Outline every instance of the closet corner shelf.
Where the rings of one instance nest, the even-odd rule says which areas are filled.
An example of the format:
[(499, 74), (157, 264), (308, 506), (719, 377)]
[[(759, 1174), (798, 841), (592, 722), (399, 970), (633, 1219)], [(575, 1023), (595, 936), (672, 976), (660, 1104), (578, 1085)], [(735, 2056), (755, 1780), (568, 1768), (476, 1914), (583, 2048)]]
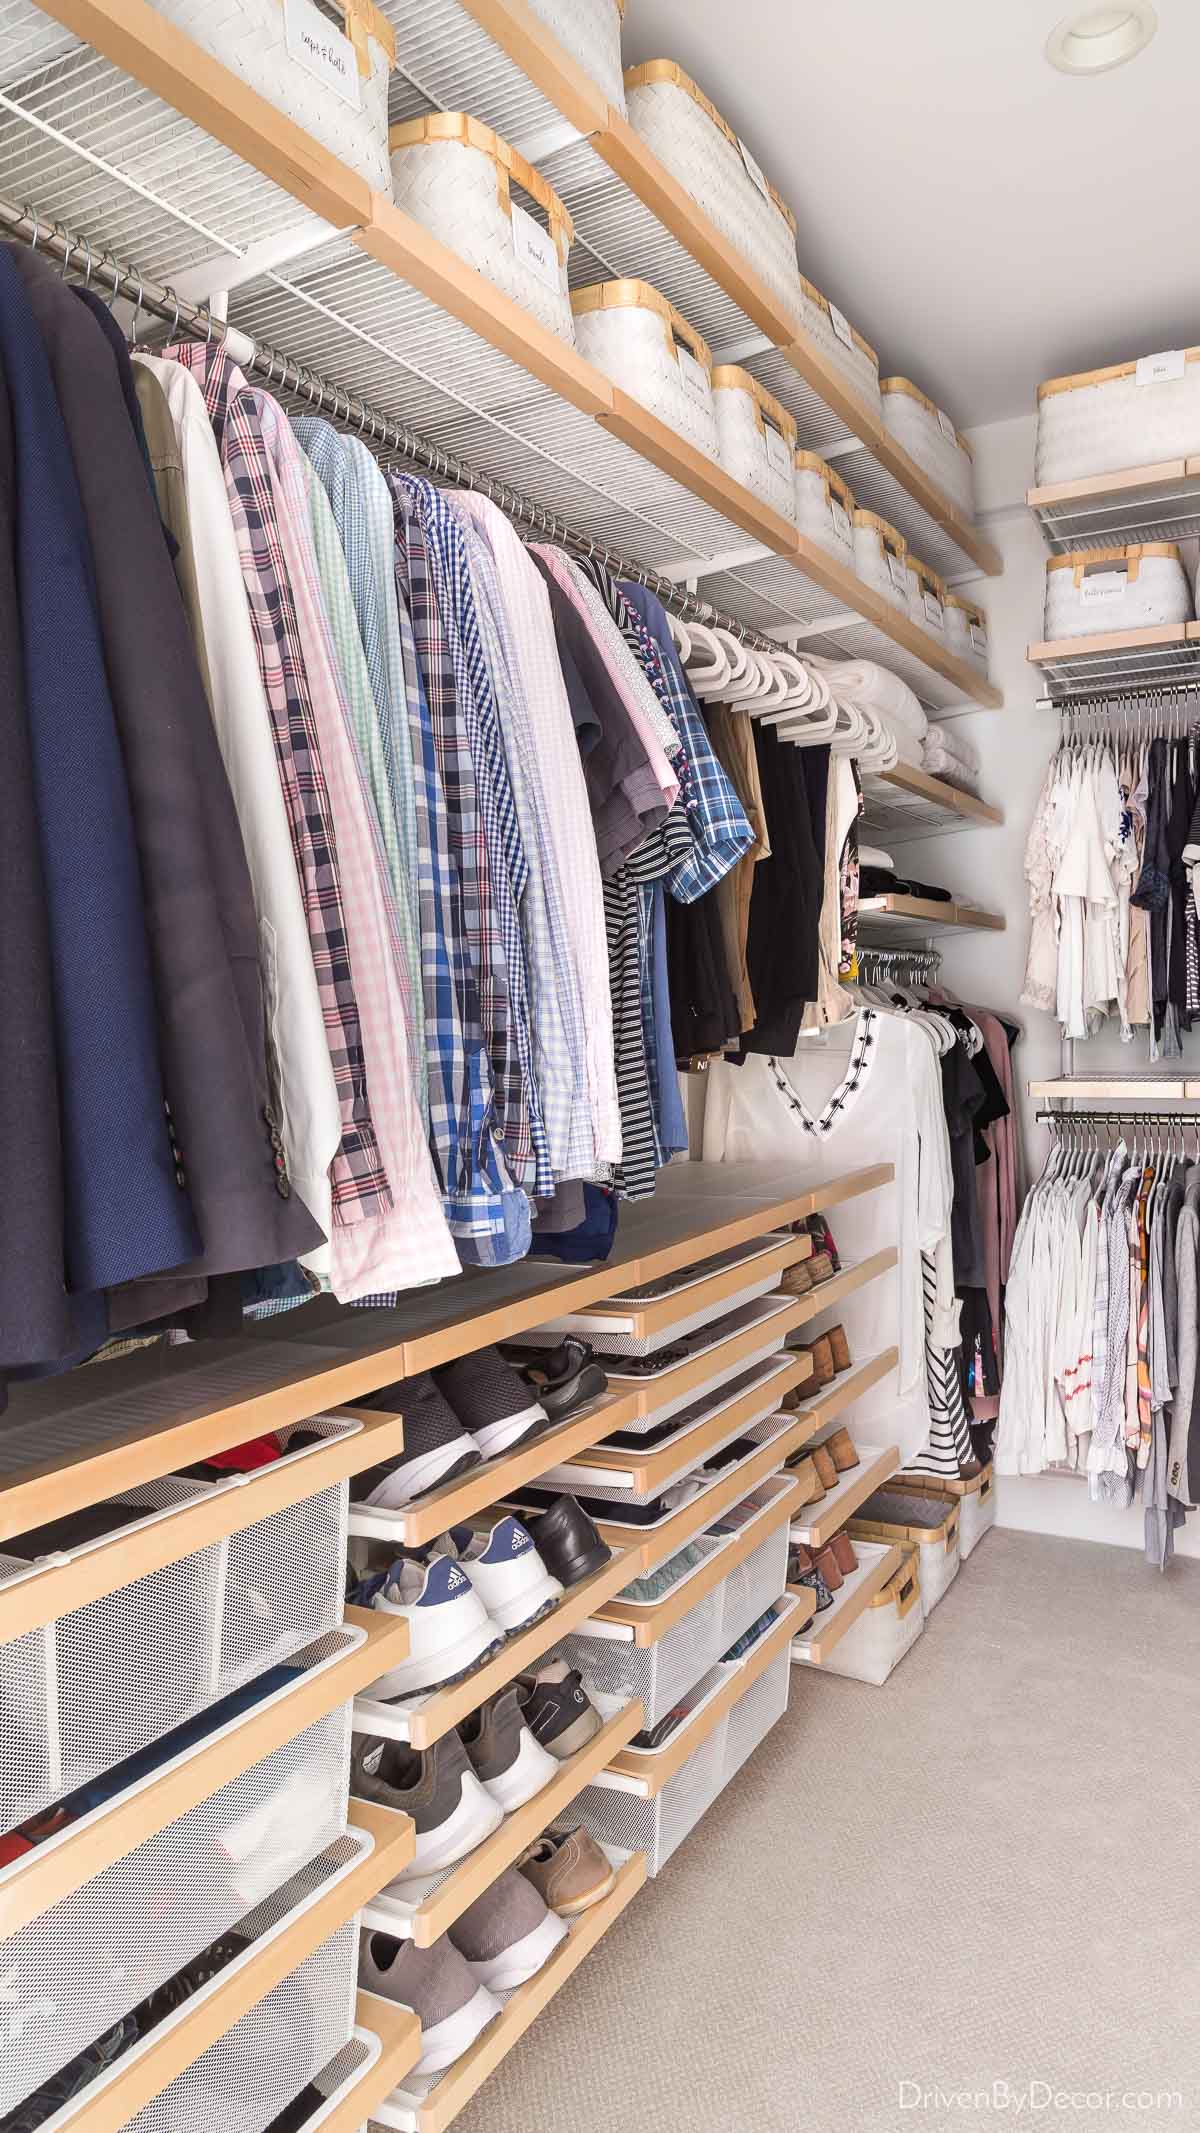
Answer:
[[(55, 2123), (58, 2133), (116, 2133), (157, 2098), (274, 1989), (355, 1916), (411, 1859), (413, 1842), (410, 1819), (384, 1807), (353, 1802), (347, 1834), (366, 1840), (316, 1895), (300, 1902), (223, 1970), (198, 1995), (185, 2002), (86, 2089)], [(360, 1993), (356, 2005), (356, 2028), (377, 2038), (382, 2049), (330, 2115), (322, 2120), (322, 2133), (353, 2133), (420, 2058), (420, 2026), (412, 2010)]]
[[(838, 1376), (813, 1399), (799, 1406), (795, 1411), (812, 1422), (812, 1436), (819, 1441), (822, 1434), (828, 1431), (842, 1413), (889, 1374), (898, 1362), (898, 1349), (892, 1345), (866, 1362), (852, 1367)], [(892, 1264), (897, 1259), (893, 1251)]]
[(966, 827), (1003, 824), (1004, 811), (920, 768), (899, 763), (890, 770), (862, 776), (865, 804), (861, 827), (870, 842), (886, 836), (892, 844), (956, 831)]
[(1055, 553), (1071, 549), (1194, 537), (1200, 530), (1200, 457), (1186, 457), (1027, 490), (1026, 501), (1040, 521), (1047, 543)]
[(814, 1515), (809, 1519), (807, 1505), (790, 1527), (791, 1538), (810, 1546), (821, 1546), (839, 1530), (865, 1500), (895, 1472), (900, 1463), (899, 1447), (861, 1444), (856, 1447), (860, 1456), (860, 1464), (841, 1477), (835, 1488), (829, 1491), (821, 1501), (812, 1507)]
[(645, 1715), (642, 1703), (635, 1699), (614, 1713), (585, 1747), (561, 1764), (551, 1782), (529, 1802), (507, 1816), (493, 1835), (416, 1899), (384, 1892), (367, 1907), (363, 1922), (366, 1927), (428, 1947), (459, 1918), (472, 1902), (549, 1826), (640, 1729)]
[(9, 1864), (0, 1873), (0, 1940), (8, 1938), (219, 1790), (221, 1786), (347, 1702), (408, 1654), (407, 1624), (392, 1618), (348, 1608), (344, 1628), (319, 1641), (331, 1649), (304, 1674), (171, 1760), (140, 1785), (132, 1787)]
[(892, 945), (899, 941), (922, 940), (945, 932), (974, 930), (1004, 931), (1007, 923), (1003, 915), (955, 902), (946, 902), (898, 894), (888, 894), (861, 899), (859, 907), (859, 938), (863, 946)]
[(414, 2090), (399, 2089), (372, 2113), (374, 2123), (401, 2133), (443, 2133), (613, 1924), (645, 1882), (645, 1854), (636, 1851), (618, 1868), (615, 1886), (605, 1898), (581, 1914), (564, 1940), (537, 1974), (509, 1997), (502, 2011), (464, 2055), (433, 2083)]
[(1052, 699), (1117, 692), (1138, 686), (1165, 687), (1200, 676), (1200, 623), (1190, 622), (1081, 636), (1029, 644), (1026, 658), (1043, 669)]
[(1144, 1101), (1180, 1101), (1200, 1098), (1200, 1081), (1182, 1080), (1163, 1075), (1138, 1078), (1064, 1078), (1040, 1081), (1032, 1080), (1027, 1084), (1029, 1094), (1033, 1099), (1102, 1102), (1117, 1104), (1132, 1104)]
[[(834, 1608), (813, 1624), (809, 1635), (802, 1634), (793, 1641), (791, 1653), (792, 1664), (825, 1665), (840, 1640), (901, 1565), (902, 1553), (899, 1545), (863, 1542), (855, 1543), (860, 1565), (845, 1581), (835, 1599)], [(788, 1587), (789, 1591), (799, 1594), (808, 1592), (806, 1587)]]
[(622, 1781), (616, 1788), (649, 1800), (657, 1796), (754, 1684), (776, 1656), (810, 1620), (816, 1603), (811, 1592), (802, 1588), (797, 1592), (788, 1591), (775, 1603), (776, 1619), (741, 1659), (728, 1663), (728, 1678), (696, 1707), (694, 1716), (684, 1720), (661, 1750), (650, 1752), (627, 1747), (609, 1763), (606, 1777)]
[(608, 1632), (627, 1632), (623, 1640), (642, 1650), (651, 1649), (714, 1588), (740, 1567), (782, 1520), (790, 1520), (798, 1508), (799, 1483), (785, 1474), (761, 1486), (770, 1491), (769, 1500), (756, 1511), (742, 1527), (722, 1538), (719, 1544), (697, 1569), (680, 1580), (661, 1600), (646, 1604), (617, 1599), (608, 1602), (582, 1629), (582, 1634), (595, 1633), (598, 1625)]
[[(428, 1747), (553, 1647), (638, 1573), (629, 1552), (618, 1550), (599, 1571), (568, 1588), (562, 1601), (548, 1614), (506, 1641), (498, 1655), (459, 1683), (432, 1691), (420, 1705), (402, 1706), (360, 1694), (355, 1700), (354, 1721), (356, 1730), (401, 1740), (420, 1750)], [(381, 1678), (382, 1667), (372, 1679)]]

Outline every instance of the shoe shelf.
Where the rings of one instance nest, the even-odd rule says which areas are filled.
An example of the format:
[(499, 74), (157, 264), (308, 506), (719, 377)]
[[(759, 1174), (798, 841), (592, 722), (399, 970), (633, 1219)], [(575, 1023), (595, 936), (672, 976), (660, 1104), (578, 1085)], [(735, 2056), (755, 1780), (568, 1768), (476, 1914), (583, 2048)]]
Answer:
[(896, 1471), (901, 1460), (897, 1446), (857, 1444), (860, 1464), (849, 1471), (812, 1508), (811, 1518), (806, 1505), (790, 1528), (791, 1539), (812, 1546), (821, 1546), (852, 1517), (860, 1505)]
[[(567, 1589), (563, 1599), (548, 1613), (507, 1640), (499, 1654), (463, 1680), (403, 1704), (379, 1701), (366, 1693), (356, 1696), (354, 1722), (357, 1730), (405, 1741), (415, 1748), (426, 1749), (501, 1688), (531, 1666), (599, 1606), (638, 1573), (628, 1553), (619, 1551), (601, 1569)], [(382, 1678), (382, 1667), (370, 1679)]]
[(763, 1540), (782, 1522), (797, 1514), (798, 1484), (784, 1475), (763, 1484), (760, 1493), (765, 1501), (741, 1527), (723, 1536), (711, 1535), (713, 1547), (700, 1564), (676, 1581), (662, 1599), (649, 1602), (631, 1601), (620, 1596), (606, 1603), (596, 1616), (581, 1627), (580, 1635), (607, 1636), (647, 1651), (657, 1644), (704, 1599), (748, 1559)]
[(437, 1878), (434, 1885), (416, 1889), (411, 1895), (383, 1891), (365, 1910), (363, 1926), (429, 1947), (468, 1907), (552, 1822), (566, 1811), (579, 1793), (641, 1727), (644, 1721), (643, 1707), (636, 1699), (606, 1718), (599, 1732), (586, 1746), (561, 1764), (554, 1778), (532, 1799), (506, 1817), (501, 1826), (470, 1855)]
[(510, 1497), (520, 1487), (539, 1478), (550, 1465), (559, 1466), (635, 1419), (638, 1407), (632, 1395), (607, 1393), (590, 1402), (553, 1429), (547, 1429), (424, 1496), (415, 1503), (395, 1511), (366, 1506), (351, 1505), (348, 1529), (353, 1536), (390, 1542), (397, 1547), (413, 1548), (435, 1539), (455, 1525), (469, 1521), (477, 1512)]
[(597, 1519), (599, 1530), (609, 1545), (624, 1548), (629, 1564), (626, 1582), (648, 1574), (703, 1532), (731, 1506), (779, 1471), (788, 1457), (806, 1441), (812, 1425), (794, 1414), (780, 1413), (753, 1427), (758, 1448), (722, 1471), (679, 1508), (652, 1525), (620, 1524), (616, 1517)]
[[(161, 2098), (167, 2125), (177, 2121), (167, 2113), (173, 2083), (182, 2083), (209, 2049), (217, 2046), (269, 1996), (352, 1921), (388, 1878), (401, 1870), (413, 1853), (410, 1819), (378, 1806), (355, 1803), (348, 1831), (242, 1923), (251, 1944), (52, 2119), (54, 2133), (117, 2133)], [(350, 2115), (351, 2104), (365, 2115), (414, 2064), (420, 2053), (420, 2027), (412, 2011), (360, 1994), (356, 2010), (358, 2051), (338, 2053), (358, 2065), (358, 2079), (320, 2125), (349, 2133), (364, 2120)]]
[(1051, 698), (1057, 700), (1078, 695), (1111, 694), (1137, 686), (1169, 686), (1200, 677), (1200, 623), (1188, 622), (1031, 643), (1026, 658), (1042, 668)]
[(1039, 520), (1048, 545), (1054, 553), (1078, 548), (1194, 538), (1200, 531), (1200, 456), (1149, 464), (1069, 482), (1029, 488), (1025, 500)]
[(892, 945), (905, 940), (924, 940), (947, 931), (966, 930), (1004, 931), (1007, 926), (1004, 916), (969, 905), (895, 894), (865, 898), (859, 904), (859, 938), (862, 945)]
[(776, 1289), (788, 1266), (811, 1256), (811, 1238), (789, 1234), (762, 1239), (719, 1256), (724, 1263), (714, 1267), (704, 1263), (684, 1272), (664, 1293), (651, 1297), (633, 1291), (614, 1296), (585, 1311), (574, 1311), (546, 1321), (541, 1327), (518, 1337), (522, 1345), (540, 1345), (544, 1336), (580, 1335), (605, 1353), (642, 1353), (688, 1334), (710, 1320)]
[(812, 1422), (811, 1441), (819, 1443), (831, 1430), (842, 1413), (889, 1374), (898, 1362), (898, 1349), (892, 1346), (865, 1362), (840, 1373), (813, 1398), (800, 1404), (795, 1411)]
[(893, 1245), (882, 1248), (861, 1261), (843, 1266), (840, 1271), (794, 1300), (802, 1308), (794, 1322), (794, 1329), (805, 1325), (896, 1266), (899, 1252)]
[(721, 1676), (659, 1750), (641, 1750), (631, 1746), (619, 1751), (597, 1782), (605, 1789), (629, 1791), (645, 1799), (654, 1799), (697, 1751), (807, 1621), (813, 1596), (804, 1591), (786, 1594), (776, 1604), (776, 1621), (743, 1657), (713, 1670)]
[(735, 1326), (718, 1320), (712, 1329), (713, 1338), (701, 1346), (693, 1346), (685, 1359), (648, 1375), (631, 1371), (625, 1358), (606, 1358), (605, 1365), (610, 1387), (636, 1398), (636, 1420), (650, 1423), (669, 1419), (705, 1392), (712, 1391), (781, 1350), (787, 1335), (803, 1322), (803, 1313), (796, 1308), (806, 1300), (773, 1294), (739, 1308)]
[(356, 1995), (355, 2028), (350, 2045), (317, 2078), (315, 2084), (326, 2099), (324, 2111), (308, 2120), (301, 2133), (354, 2133), (367, 2124), (375, 2109), (409, 2073), (420, 2055), (420, 2025), (412, 2010), (374, 1994), (360, 1992)]
[(615, 1885), (606, 1897), (571, 1921), (569, 1934), (534, 1977), (511, 1993), (500, 2014), (461, 2057), (441, 2075), (411, 2088), (399, 2088), (372, 2113), (374, 2123), (401, 2133), (443, 2133), (620, 1916), (646, 1880), (645, 1858), (637, 1853), (619, 1866)]
[(864, 774), (862, 780), (865, 805), (859, 828), (864, 842), (874, 842), (886, 837), (892, 845), (967, 828), (1003, 824), (1003, 811), (918, 767), (898, 762), (891, 770)]
[[(180, 1501), (150, 1508), (137, 1524), (123, 1526), (109, 1538), (19, 1564), (12, 1556), (0, 1574), (0, 1645), (9, 1643), (205, 1549), (212, 1548), (344, 1481), (349, 1476), (403, 1450), (402, 1418), (342, 1412), (316, 1418), (324, 1436), (258, 1470), (230, 1475), (210, 1486), (180, 1483)], [(7, 1558), (4, 1543), (0, 1542), (0, 1563)], [(76, 1417), (58, 1418), (69, 1427)], [(101, 1437), (109, 1422), (100, 1419)]]
[(345, 1627), (320, 1639), (310, 1652), (296, 1655), (302, 1674), (145, 1778), (0, 1869), (0, 1940), (7, 1940), (217, 1792), (234, 1777), (258, 1763), (338, 1709), (407, 1654), (407, 1626), (402, 1621), (347, 1608)]
[(760, 1365), (747, 1385), (740, 1378), (736, 1388), (704, 1407), (692, 1421), (672, 1431), (665, 1441), (648, 1450), (601, 1445), (581, 1459), (546, 1471), (542, 1485), (584, 1495), (625, 1489), (638, 1498), (657, 1495), (746, 1430), (781, 1408), (786, 1394), (811, 1376), (811, 1359), (801, 1355), (780, 1355), (777, 1361)]
[[(806, 1632), (794, 1640), (791, 1649), (791, 1663), (815, 1666), (824, 1665), (837, 1644), (902, 1564), (901, 1550), (897, 1545), (855, 1541), (858, 1568), (848, 1576), (834, 1598), (834, 1607), (823, 1614), (815, 1614)], [(809, 1587), (788, 1587), (790, 1592), (812, 1598)]]

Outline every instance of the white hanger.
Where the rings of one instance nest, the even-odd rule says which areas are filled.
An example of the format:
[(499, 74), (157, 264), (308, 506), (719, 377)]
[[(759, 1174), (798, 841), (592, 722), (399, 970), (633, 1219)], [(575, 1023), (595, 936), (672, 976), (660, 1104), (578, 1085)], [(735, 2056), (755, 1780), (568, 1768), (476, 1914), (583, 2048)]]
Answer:
[(688, 661), (688, 677), (697, 696), (704, 698), (721, 694), (733, 670), (722, 643), (707, 625), (693, 621), (689, 626), (691, 645)]
[(733, 683), (738, 684), (749, 676), (751, 656), (747, 647), (727, 630), (716, 625), (713, 633), (729, 659), (731, 671), (730, 678)]
[(727, 687), (727, 701), (732, 708), (755, 711), (772, 693), (774, 682), (773, 672), (760, 654), (754, 650), (747, 650), (747, 670), (742, 678), (734, 677)]
[(691, 639), (687, 628), (680, 618), (667, 610), (668, 625), (681, 662), (686, 665), (691, 653)]

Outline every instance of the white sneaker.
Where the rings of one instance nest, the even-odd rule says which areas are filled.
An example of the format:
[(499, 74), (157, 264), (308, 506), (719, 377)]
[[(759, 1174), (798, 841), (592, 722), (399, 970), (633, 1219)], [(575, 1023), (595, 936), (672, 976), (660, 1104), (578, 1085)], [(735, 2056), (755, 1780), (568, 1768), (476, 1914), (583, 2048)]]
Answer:
[(561, 1599), (564, 1587), (547, 1569), (526, 1527), (512, 1515), (505, 1515), (487, 1534), (464, 1525), (453, 1528), (435, 1544), (441, 1552), (461, 1565), (492, 1620), (510, 1633), (536, 1620)]
[(361, 1582), (351, 1593), (352, 1602), (405, 1618), (409, 1629), (409, 1654), (366, 1692), (374, 1699), (401, 1698), (456, 1682), (503, 1645), (504, 1633), (488, 1612), (466, 1571), (442, 1554), (435, 1554), (429, 1564), (399, 1557), (388, 1570)]

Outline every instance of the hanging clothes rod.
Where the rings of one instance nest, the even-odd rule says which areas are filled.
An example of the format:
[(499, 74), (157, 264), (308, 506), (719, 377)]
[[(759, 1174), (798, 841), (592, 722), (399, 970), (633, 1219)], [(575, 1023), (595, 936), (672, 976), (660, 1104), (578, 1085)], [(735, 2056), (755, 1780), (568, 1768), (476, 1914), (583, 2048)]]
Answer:
[(111, 303), (121, 299), (135, 306), (130, 338), (136, 340), (142, 314), (167, 324), (173, 336), (180, 333), (222, 344), (239, 367), (264, 379), (274, 390), (300, 401), (374, 445), (449, 484), (485, 495), (512, 519), (551, 542), (598, 560), (616, 576), (639, 582), (685, 622), (690, 618), (728, 631), (746, 646), (769, 653), (780, 650), (776, 642), (645, 566), (618, 555), (520, 493), (476, 470), (269, 345), (260, 345), (208, 307), (196, 305), (107, 252), (97, 252), (89, 240), (40, 217), (32, 206), (0, 198), (0, 232), (55, 260)]
[(1146, 707), (1161, 711), (1176, 707), (1173, 699), (1195, 697), (1200, 693), (1200, 677), (1169, 682), (1152, 682), (1140, 687), (1130, 686), (1067, 696), (1044, 695), (1035, 700), (1035, 709), (1056, 711), (1064, 718), (1092, 715), (1098, 712), (1136, 712)]

